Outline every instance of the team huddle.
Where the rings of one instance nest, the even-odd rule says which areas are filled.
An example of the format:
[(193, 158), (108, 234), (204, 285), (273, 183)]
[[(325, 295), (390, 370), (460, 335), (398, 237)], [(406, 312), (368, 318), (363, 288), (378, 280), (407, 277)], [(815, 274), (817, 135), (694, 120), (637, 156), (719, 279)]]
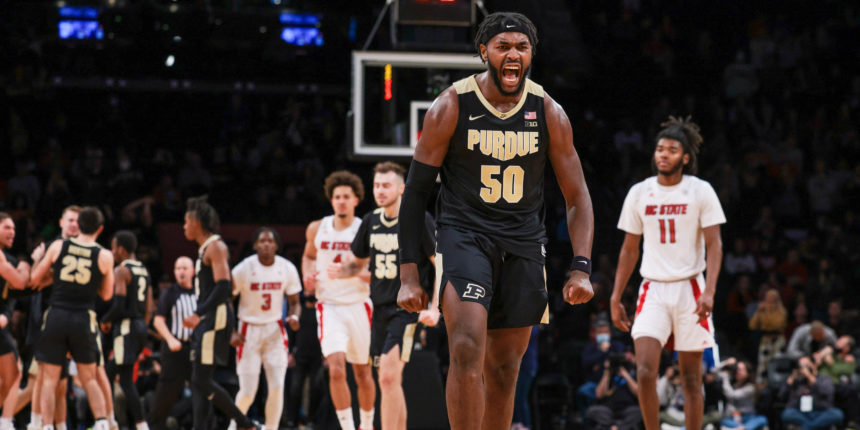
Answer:
[[(281, 239), (273, 228), (261, 227), (253, 236), (255, 253), (230, 268), (228, 246), (219, 235), (219, 215), (204, 197), (189, 199), (184, 222), (184, 237), (200, 246), (195, 264), (185, 257), (176, 261), (176, 285), (161, 293), (154, 317), (152, 282), (146, 269), (135, 257), (137, 242), (133, 234), (123, 230), (112, 236), (110, 252), (95, 243), (105, 224), (102, 214), (94, 207), (66, 209), (61, 220), (62, 237), (32, 252), (32, 266), (6, 252), (14, 239), (14, 224), (8, 215), (0, 215), (0, 274), (5, 280), (3, 301), (20, 294), (38, 294), (45, 304), (24, 355), (32, 384), (31, 430), (65, 430), (64, 377), (70, 357), (88, 399), (97, 430), (116, 428), (110, 382), (118, 378), (138, 430), (163, 428), (170, 407), (190, 373), (194, 429), (209, 429), (213, 404), (238, 430), (261, 427), (246, 415), (256, 396), (261, 367), (266, 376), (265, 428), (278, 429), (284, 403), (284, 383), (288, 361), (288, 330), (302, 331), (300, 295), (316, 297), (317, 337), (328, 368), (329, 391), (341, 429), (373, 429), (377, 389), (372, 369), (378, 367), (382, 429), (399, 430), (407, 427), (407, 407), (402, 386), (403, 369), (410, 358), (417, 324), (433, 326), (443, 317), (451, 356), (446, 389), (448, 419), (452, 429), (510, 429), (519, 366), (534, 325), (548, 322), (544, 191), (546, 166), (550, 164), (564, 198), (573, 259), (562, 293), (569, 305), (585, 303), (594, 296), (590, 281), (594, 215), (568, 116), (540, 85), (527, 78), (538, 36), (533, 23), (520, 13), (490, 13), (476, 31), (475, 47), (488, 70), (453, 83), (429, 108), (407, 177), (404, 167), (383, 161), (374, 168), (373, 195), (377, 208), (361, 218), (354, 213), (365, 192), (359, 176), (342, 170), (327, 176), (323, 188), (334, 214), (308, 224), (300, 274), (294, 264), (277, 254)], [(657, 136), (652, 165), (655, 175), (634, 186), (625, 201), (617, 227), (625, 232), (610, 306), (614, 324), (622, 331), (630, 331), (635, 342), (640, 406), (647, 430), (658, 429), (656, 383), (659, 352), (673, 334), (682, 377), (692, 382), (701, 371), (702, 350), (714, 345), (711, 312), (721, 258), (720, 227), (726, 220), (712, 186), (694, 176), (701, 137), (691, 120), (671, 118)], [(156, 403), (145, 418), (132, 378), (133, 366), (143, 346), (150, 321), (164, 341), (162, 377), (156, 388)], [(0, 398), (5, 398), (0, 430), (10, 430), (18, 396), (17, 347), (5, 329), (0, 334)], [(638, 259), (643, 238), (642, 278), (633, 325), (620, 299)], [(684, 384), (686, 428), (701, 428), (703, 402), (700, 384)], [(240, 390), (234, 399), (213, 378), (216, 367), (228, 365), (233, 345)], [(346, 367), (348, 362), (356, 379), (359, 423), (356, 427)], [(425, 209), (440, 177), (435, 220)], [(96, 312), (98, 299), (108, 304), (99, 317)], [(110, 334), (107, 346), (101, 343), (100, 329)], [(8, 315), (0, 315), (0, 328), (8, 324)]]

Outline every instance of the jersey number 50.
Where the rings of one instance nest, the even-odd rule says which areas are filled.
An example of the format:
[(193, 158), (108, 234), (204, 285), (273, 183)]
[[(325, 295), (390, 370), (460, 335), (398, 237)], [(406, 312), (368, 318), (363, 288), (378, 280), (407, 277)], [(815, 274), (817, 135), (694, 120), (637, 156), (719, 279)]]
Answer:
[[(511, 165), (507, 167), (501, 172), (501, 166), (495, 165), (481, 165), (481, 181), (484, 186), (480, 191), (480, 196), (482, 200), (488, 203), (496, 203), (500, 198), (504, 198), (505, 201), (512, 204), (520, 201), (523, 195), (524, 170), (521, 166), (515, 165)], [(500, 182), (496, 177), (502, 173), (502, 181)]]

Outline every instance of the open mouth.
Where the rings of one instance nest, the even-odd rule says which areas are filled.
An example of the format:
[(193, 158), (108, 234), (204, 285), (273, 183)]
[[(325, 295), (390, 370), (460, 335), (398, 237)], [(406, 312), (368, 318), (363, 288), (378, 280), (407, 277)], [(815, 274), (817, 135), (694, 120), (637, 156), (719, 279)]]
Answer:
[(506, 85), (511, 86), (515, 86), (519, 82), (521, 70), (521, 66), (516, 63), (512, 63), (502, 66), (502, 82)]

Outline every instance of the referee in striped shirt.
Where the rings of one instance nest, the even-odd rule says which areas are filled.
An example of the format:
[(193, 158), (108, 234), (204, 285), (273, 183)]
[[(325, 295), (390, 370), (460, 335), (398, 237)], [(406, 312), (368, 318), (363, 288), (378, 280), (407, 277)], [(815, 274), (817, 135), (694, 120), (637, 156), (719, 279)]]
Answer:
[(193, 263), (190, 258), (184, 256), (177, 259), (174, 266), (175, 283), (163, 292), (158, 303), (153, 325), (163, 339), (160, 352), (162, 370), (156, 386), (153, 405), (149, 415), (149, 425), (152, 430), (166, 429), (166, 420), (191, 374), (191, 369), (189, 341), (193, 329), (182, 326), (184, 318), (196, 312), (197, 298), (192, 287), (194, 272)]

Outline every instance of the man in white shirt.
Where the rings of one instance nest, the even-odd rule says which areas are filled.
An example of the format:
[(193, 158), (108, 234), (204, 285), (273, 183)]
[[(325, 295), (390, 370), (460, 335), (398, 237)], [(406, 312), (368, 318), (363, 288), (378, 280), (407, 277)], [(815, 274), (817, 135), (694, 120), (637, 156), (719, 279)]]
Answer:
[[(635, 345), (640, 406), (647, 430), (659, 429), (659, 405), (656, 390), (660, 353), (670, 336), (674, 334), (674, 347), (679, 353), (679, 367), (685, 400), (686, 428), (701, 429), (704, 405), (702, 390), (702, 357), (704, 349), (714, 346), (711, 312), (722, 256), (720, 227), (726, 220), (717, 196), (710, 184), (696, 177), (696, 158), (702, 141), (698, 126), (688, 120), (670, 117), (658, 134), (652, 165), (657, 174), (633, 186), (625, 199), (618, 227), (626, 233), (619, 257), (618, 266), (610, 306), (613, 322), (618, 329), (631, 332)], [(639, 245), (644, 236), (643, 257), (640, 273), (643, 278), (636, 304), (635, 323), (631, 325), (621, 299), (639, 255)], [(707, 277), (701, 275), (706, 269)]]
[(246, 414), (256, 396), (261, 365), (265, 368), (268, 395), (265, 406), (265, 424), (267, 429), (277, 429), (283, 408), (284, 384), (288, 361), (288, 339), (282, 318), (283, 300), (286, 295), (289, 305), (289, 314), (286, 320), (292, 330), (298, 330), (300, 311), (299, 296), (302, 286), (297, 269), (290, 261), (276, 254), (280, 243), (278, 234), (272, 228), (262, 227), (254, 234), (254, 255), (247, 257), (232, 269), (233, 295), (239, 297), (238, 315), (239, 323), (238, 329), (243, 343), (236, 348), (236, 368), (239, 381), (239, 390), (236, 396), (236, 406)]

